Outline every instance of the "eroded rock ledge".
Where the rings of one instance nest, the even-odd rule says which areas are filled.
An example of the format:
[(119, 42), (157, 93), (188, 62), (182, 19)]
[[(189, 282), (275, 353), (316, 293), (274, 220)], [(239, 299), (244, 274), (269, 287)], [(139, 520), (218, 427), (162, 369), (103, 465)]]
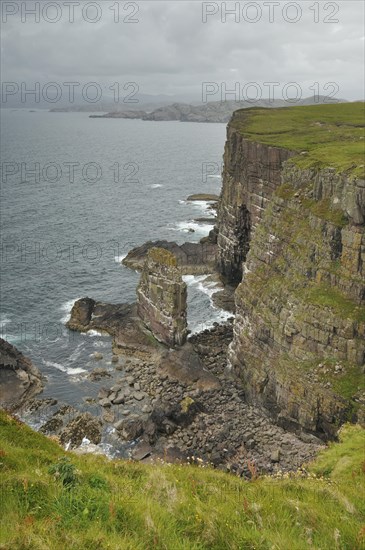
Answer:
[(198, 243), (185, 243), (179, 246), (177, 243), (163, 240), (155, 241), (149, 241), (142, 245), (131, 250), (121, 263), (125, 266), (138, 271), (142, 271), (144, 265), (149, 251), (153, 248), (161, 248), (170, 252), (175, 256), (178, 266), (183, 274), (207, 274), (212, 273), (215, 269), (217, 248), (214, 230), (209, 237), (204, 238)]
[(43, 381), (40, 371), (23, 354), (7, 341), (0, 339), (0, 385), (1, 389), (0, 398), (0, 406), (13, 411), (23, 406), (28, 400), (41, 392), (43, 388)]

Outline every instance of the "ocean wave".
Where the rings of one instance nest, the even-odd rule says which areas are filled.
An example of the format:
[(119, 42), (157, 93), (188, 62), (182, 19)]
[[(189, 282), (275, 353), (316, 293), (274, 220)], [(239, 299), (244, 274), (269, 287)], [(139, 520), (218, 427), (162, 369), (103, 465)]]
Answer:
[(184, 222), (179, 222), (169, 227), (170, 230), (178, 231), (188, 233), (197, 233), (202, 235), (206, 237), (213, 228), (214, 228), (214, 224), (201, 224), (197, 222), (191, 221), (186, 221)]
[(163, 185), (161, 184), (152, 184), (150, 187), (150, 188), (155, 189), (163, 187)]
[(126, 258), (127, 254), (122, 254), (124, 255), (119, 255), (114, 257), (114, 259), (116, 263), (120, 263)]
[(218, 323), (222, 324), (232, 317), (232, 313), (215, 308), (216, 314), (207, 321), (194, 323), (191, 323), (189, 327), (191, 331), (191, 335), (196, 334), (205, 330), (210, 329), (214, 327), (214, 323), (218, 322)]
[(69, 358), (69, 361), (67, 362), (71, 363), (77, 360), (80, 356), (85, 347), (83, 342), (79, 343), (76, 348), (72, 353)]
[(13, 344), (17, 342), (22, 338), (18, 336), (17, 337), (8, 332), (9, 329), (11, 330), (10, 326), (8, 329), (6, 327), (12, 322), (8, 315), (2, 314), (0, 314), (0, 337), (9, 342)]
[(102, 336), (102, 333), (96, 330), (92, 329), (88, 331), (87, 332), (86, 334), (90, 337), (95, 337)]
[(216, 291), (223, 289), (223, 285), (218, 281), (207, 281), (210, 275), (184, 275), (183, 278), (184, 282), (189, 286), (196, 287), (198, 290), (207, 295), (211, 298)]
[(9, 343), (13, 345), (17, 345), (23, 342), (23, 337), (21, 336), (16, 336), (6, 332), (6, 331), (1, 330), (1, 324), (0, 326), (0, 337), (5, 340)]
[(71, 313), (72, 308), (74, 304), (79, 298), (74, 298), (76, 299), (69, 300), (63, 304), (60, 308), (64, 313), (61, 319), (61, 323), (65, 324), (66, 323), (69, 321)]
[[(184, 282), (196, 292), (199, 292), (209, 297), (209, 305), (203, 306), (205, 312), (201, 311), (196, 315), (190, 316), (188, 324), (192, 334), (196, 334), (205, 330), (213, 328), (215, 322), (223, 323), (232, 317), (232, 313), (226, 311), (216, 306), (213, 302), (212, 298), (213, 294), (222, 289), (223, 289), (223, 285), (219, 281), (209, 280), (209, 275), (184, 275), (183, 278)], [(195, 297), (194, 298), (194, 304), (196, 307), (197, 303)], [(188, 292), (188, 301), (189, 299), (189, 290)], [(202, 321), (202, 316), (205, 320)]]
[(68, 367), (59, 363), (51, 361), (46, 360), (42, 360), (43, 364), (48, 367), (50, 368), (54, 368), (58, 370), (66, 373), (71, 376), (72, 376), (86, 372), (88, 372), (86, 370), (80, 367)]
[(207, 275), (183, 275), (182, 277), (185, 283), (189, 286), (194, 286), (201, 282), (202, 281), (207, 278)]
[(11, 323), (11, 319), (5, 314), (0, 314), (0, 325), (3, 326), (7, 325), (7, 324)]
[(211, 208), (212, 202), (210, 201), (205, 201), (201, 200), (203, 201), (195, 201), (189, 204), (194, 207), (201, 210), (202, 211), (206, 217), (215, 217), (215, 211)]

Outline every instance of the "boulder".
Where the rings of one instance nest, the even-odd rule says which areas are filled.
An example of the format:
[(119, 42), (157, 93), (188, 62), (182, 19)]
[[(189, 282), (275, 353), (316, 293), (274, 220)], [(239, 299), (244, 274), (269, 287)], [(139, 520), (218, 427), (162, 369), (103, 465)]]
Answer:
[(66, 326), (71, 329), (76, 330), (85, 330), (91, 322), (92, 314), (95, 306), (95, 302), (92, 298), (85, 297), (75, 302), (71, 311), (71, 315), (70, 319), (67, 323)]
[(141, 436), (143, 432), (143, 424), (141, 420), (137, 418), (138, 419), (134, 419), (124, 419), (117, 422), (114, 426), (117, 430), (122, 438), (129, 441), (134, 440)]
[(97, 445), (101, 440), (101, 422), (89, 413), (80, 413), (73, 418), (59, 434), (60, 440), (63, 445), (69, 444), (71, 448), (78, 447), (80, 446), (84, 437), (88, 439), (92, 443)]

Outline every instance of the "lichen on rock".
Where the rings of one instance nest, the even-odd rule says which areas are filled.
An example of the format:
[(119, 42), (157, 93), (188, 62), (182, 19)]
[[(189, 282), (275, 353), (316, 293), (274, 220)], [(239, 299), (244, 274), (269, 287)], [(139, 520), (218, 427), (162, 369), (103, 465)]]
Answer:
[(151, 330), (157, 340), (171, 347), (180, 346), (185, 343), (187, 336), (187, 287), (182, 278), (181, 272), (177, 265), (175, 256), (167, 250), (153, 247), (148, 253), (137, 290), (138, 314), (147, 327)]

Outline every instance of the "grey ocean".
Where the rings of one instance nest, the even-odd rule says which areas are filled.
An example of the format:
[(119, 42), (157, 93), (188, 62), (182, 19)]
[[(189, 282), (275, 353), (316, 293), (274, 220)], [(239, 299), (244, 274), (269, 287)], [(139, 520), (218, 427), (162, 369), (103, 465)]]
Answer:
[[(204, 203), (186, 203), (185, 198), (194, 192), (219, 193), (221, 182), (218, 172), (204, 181), (202, 174), (206, 162), (211, 170), (221, 165), (225, 138), (225, 125), (170, 122), (147, 122), (136, 120), (91, 119), (84, 113), (51, 113), (44, 111), (2, 110), (1, 257), (1, 335), (15, 345), (39, 367), (48, 379), (45, 394), (78, 406), (93, 390), (85, 375), (97, 365), (90, 355), (100, 350), (106, 363), (111, 360), (110, 338), (94, 333), (83, 335), (70, 332), (63, 327), (75, 299), (85, 296), (115, 303), (134, 301), (138, 274), (122, 266), (119, 261), (132, 248), (149, 240), (163, 239), (196, 242), (209, 232), (211, 226), (193, 222), (195, 218), (211, 216)], [(188, 277), (189, 291), (189, 323), (192, 330), (199, 330), (225, 315), (214, 309), (210, 302), (211, 289), (204, 282), (204, 277)]]

